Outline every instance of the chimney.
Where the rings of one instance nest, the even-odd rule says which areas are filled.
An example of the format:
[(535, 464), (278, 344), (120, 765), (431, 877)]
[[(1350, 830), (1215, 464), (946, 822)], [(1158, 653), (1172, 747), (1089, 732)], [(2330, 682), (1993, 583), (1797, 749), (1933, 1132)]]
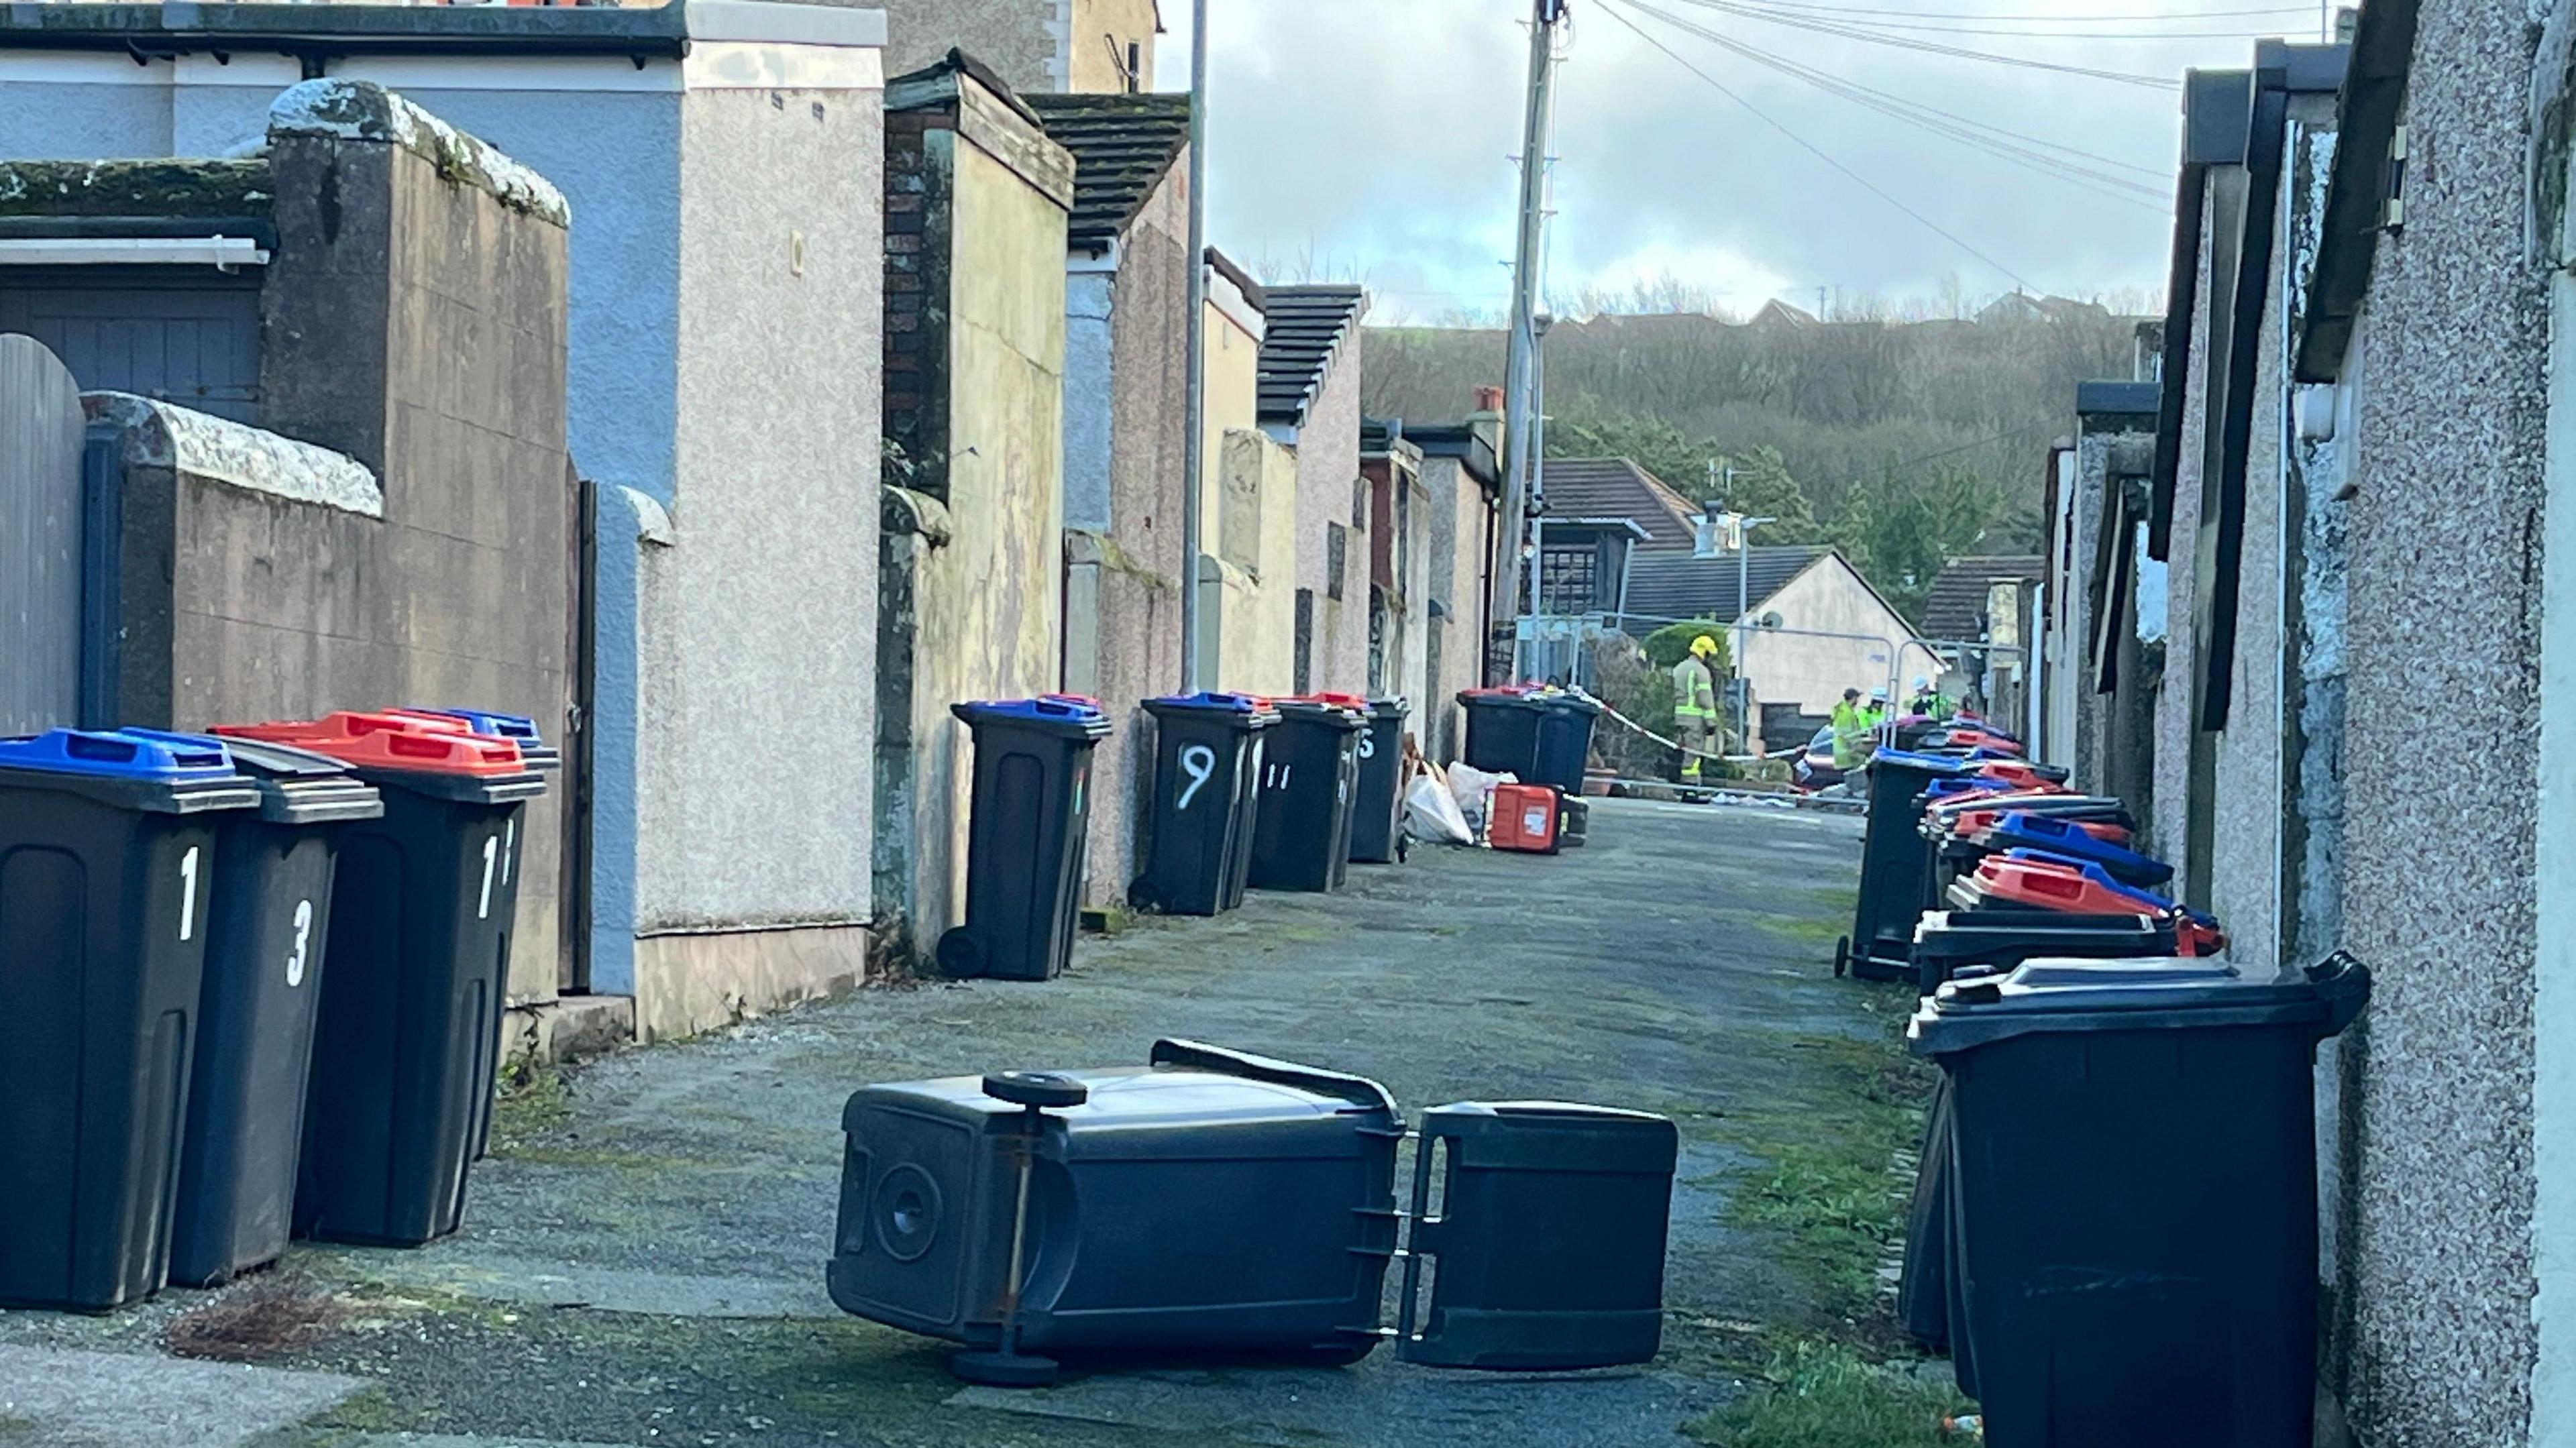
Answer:
[(1480, 385), (1473, 389), (1474, 413), (1500, 415), (1504, 409), (1504, 389), (1497, 385)]

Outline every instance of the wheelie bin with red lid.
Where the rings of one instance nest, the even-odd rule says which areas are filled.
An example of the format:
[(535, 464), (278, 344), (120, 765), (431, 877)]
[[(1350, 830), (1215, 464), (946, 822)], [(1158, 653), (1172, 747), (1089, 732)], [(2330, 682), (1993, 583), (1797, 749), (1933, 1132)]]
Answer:
[(0, 1052), (0, 1305), (99, 1311), (141, 1300), (163, 1286), (213, 894), (220, 820), (258, 804), (258, 794), (217, 741), (156, 734), (58, 729), (0, 741)]
[(1084, 876), (1092, 751), (1112, 728), (1106, 716), (1087, 702), (1063, 696), (957, 703), (950, 712), (972, 730), (974, 757), (965, 921), (943, 933), (935, 950), (941, 970), (952, 976), (1044, 981), (1060, 975), (1071, 955)]
[(338, 853), (345, 826), (383, 815), (382, 795), (339, 760), (289, 746), (233, 738), (225, 746), (237, 769), (258, 786), (257, 808), (226, 814), (218, 830), (209, 932), (170, 1255), (171, 1280), (193, 1286), (214, 1285), (282, 1256), (291, 1237), (319, 998), (324, 978)]
[(1278, 714), (1246, 694), (1206, 692), (1143, 700), (1142, 707), (1156, 722), (1154, 782), (1143, 873), (1129, 886), (1129, 901), (1134, 908), (1209, 917), (1240, 902), (1235, 885), (1245, 866), (1257, 796), (1248, 779), (1262, 757), (1262, 733), (1278, 721)]
[(1359, 738), (1365, 726), (1364, 716), (1352, 708), (1315, 697), (1274, 700), (1282, 722), (1268, 733), (1249, 880), (1254, 888), (1327, 892), (1343, 884), (1349, 863)]
[(431, 727), (404, 715), (343, 712), (317, 720), (217, 727), (217, 734), (289, 744), (342, 761), (383, 796), (382, 817), (346, 825), (337, 868), (318, 1021), (296, 1212), (298, 1233), (335, 1241), (412, 1247), (446, 1235), (460, 1225), (474, 1145), (487, 1129), (498, 1067), (501, 1019), (519, 879), (510, 850), (527, 803), (546, 787), (509, 740)]

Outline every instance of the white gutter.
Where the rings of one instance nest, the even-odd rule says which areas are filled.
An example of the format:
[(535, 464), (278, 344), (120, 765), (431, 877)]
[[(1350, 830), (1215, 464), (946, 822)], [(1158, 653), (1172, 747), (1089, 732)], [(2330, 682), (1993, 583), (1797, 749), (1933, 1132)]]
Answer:
[(243, 266), (264, 266), (271, 254), (248, 238), (217, 236), (202, 237), (142, 238), (0, 238), (0, 265), (57, 266), (114, 265), (207, 265), (229, 273)]

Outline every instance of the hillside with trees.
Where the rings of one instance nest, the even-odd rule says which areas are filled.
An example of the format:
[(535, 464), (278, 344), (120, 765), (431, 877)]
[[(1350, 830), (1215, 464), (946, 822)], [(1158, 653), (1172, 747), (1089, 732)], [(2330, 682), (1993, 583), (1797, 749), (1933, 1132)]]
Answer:
[[(1755, 535), (1761, 543), (1835, 542), (1897, 606), (1913, 614), (1943, 563), (1964, 554), (2036, 551), (2047, 446), (2071, 430), (2074, 389), (2082, 379), (2132, 376), (2138, 322), (2092, 303), (2008, 298), (1971, 320), (1817, 320), (1776, 305), (1744, 324), (1700, 313), (1605, 315), (1558, 323), (1546, 338), (1549, 456), (1628, 455), (1692, 498), (1720, 498), (1739, 510), (1781, 519)], [(1506, 338), (1498, 328), (1372, 328), (1366, 339), (1365, 408), (1372, 416), (1448, 420), (1459, 416), (1477, 386), (1503, 380)]]

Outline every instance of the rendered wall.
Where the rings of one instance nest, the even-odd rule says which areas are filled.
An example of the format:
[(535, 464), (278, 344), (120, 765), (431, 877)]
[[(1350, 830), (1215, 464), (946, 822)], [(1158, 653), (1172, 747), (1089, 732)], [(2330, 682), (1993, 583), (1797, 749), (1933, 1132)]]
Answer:
[(1219, 634), (1216, 688), (1273, 696), (1294, 693), (1293, 646), (1300, 466), (1296, 454), (1258, 431), (1246, 428), (1229, 432), (1221, 458), (1222, 480), (1228, 491), (1251, 493), (1260, 520), (1258, 568), (1240, 569), (1226, 563), (1222, 590), (1211, 589)]
[(2189, 836), (2194, 738), (2197, 730), (2190, 662), (2197, 655), (2198, 578), (2189, 561), (2196, 557), (2204, 451), (2200, 443), (2209, 425), (2208, 394), (2212, 292), (2211, 232), (2205, 211), (2187, 370), (2181, 381), (2184, 399), (2168, 551), (2166, 653), (2155, 718), (2153, 811), (2139, 844), (2179, 867), (2183, 862)]
[(963, 920), (965, 845), (971, 817), (972, 756), (969, 731), (947, 712), (956, 700), (1027, 697), (1054, 689), (1058, 677), (1062, 531), (1065, 206), (956, 132), (932, 131), (924, 139), (946, 153), (953, 221), (946, 232), (954, 253), (946, 274), (947, 463), (944, 470), (949, 541), (923, 551), (914, 579), (909, 770), (912, 804), (907, 916), (914, 950), (930, 952), (942, 931)]
[[(1068, 73), (1059, 88), (1079, 92), (1149, 91), (1153, 89), (1155, 38), (1159, 20), (1156, 0), (1053, 0), (1068, 16)], [(1130, 76), (1126, 63), (1132, 45), (1137, 60), (1134, 76)]]
[[(877, 91), (690, 91), (681, 124), (675, 537), (647, 590), (638, 725), (637, 933), (645, 938), (747, 932), (757, 937), (727, 953), (681, 940), (638, 951), (644, 1029), (655, 1035), (697, 1029), (828, 989), (865, 969), (853, 941), (869, 920), (872, 768), (865, 745), (872, 721), (882, 274), (881, 123)], [(839, 954), (797, 934), (854, 947)], [(758, 981), (732, 980), (738, 960)]]
[(1203, 316), (1204, 424), (1202, 475), (1204, 516), (1218, 518), (1222, 505), (1220, 478), (1227, 435), (1233, 430), (1257, 428), (1258, 355), (1260, 339), (1211, 301), (1206, 305)]
[[(1361, 330), (1353, 325), (1346, 334), (1296, 436), (1297, 477), (1296, 586), (1312, 591), (1314, 615), (1309, 686), (1314, 691), (1363, 694), (1368, 685), (1369, 539), (1365, 506), (1354, 511), (1354, 484), (1359, 477)], [(1328, 524), (1340, 523), (1346, 530), (1342, 597), (1334, 600), (1329, 594)]]
[[(1181, 587), (1186, 565), (1181, 513), (1188, 434), (1186, 412), (1188, 276), (1184, 171), (1175, 171), (1154, 191), (1122, 240), (1112, 319), (1110, 550), (1098, 571), (1094, 693), (1112, 719), (1113, 733), (1095, 751), (1085, 904), (1095, 908), (1121, 902), (1134, 875), (1139, 822), (1150, 789), (1152, 725), (1137, 701), (1178, 691), (1181, 672)], [(1202, 548), (1209, 551), (1217, 520), (1202, 517)]]
[[(2539, 692), (2541, 589), (2563, 562), (2543, 545), (2562, 498), (2549, 497), (2548, 266), (2526, 254), (2527, 121), (2535, 30), (2524, 6), (2489, 2), (2423, 8), (2405, 115), (2409, 137), (2432, 137), (2431, 163), (2407, 162), (2405, 227), (2381, 235), (2360, 336), (2365, 384), (2350, 519), (2349, 629), (2369, 653), (2349, 674), (2344, 757), (2343, 942), (2375, 969), (2373, 1003), (2359, 1035), (2347, 1034), (2345, 1109), (2359, 1140), (2344, 1223), (2342, 1376), (2354, 1429), (2375, 1448), (2533, 1442), (2535, 1334), (2568, 1329), (2565, 1297), (2545, 1291), (2535, 1312), (2534, 1253), (2564, 1261), (2570, 1223), (2534, 1220), (2536, 1141), (2563, 1163), (2564, 1118), (2535, 1122), (2536, 719), (2564, 703)], [(2498, 767), (2448, 771), (2430, 788), (2421, 767), (2427, 704), (2449, 719), (2474, 720)], [(2566, 1441), (2570, 1383), (2551, 1376), (2553, 1443)]]
[(1820, 638), (1745, 629), (1741, 666), (1757, 703), (1797, 703), (1803, 713), (1827, 714), (1846, 688), (1860, 688), (1865, 696), (1923, 655), (1903, 652), (1913, 630), (1836, 558), (1828, 554), (1758, 606), (1760, 614), (1779, 613), (1782, 629), (1815, 634), (1858, 635), (1862, 638)]
[(1481, 486), (1457, 458), (1428, 457), (1421, 473), (1430, 499), (1429, 594), (1442, 615), (1427, 621), (1433, 645), (1426, 648), (1426, 667), (1431, 669), (1424, 699), (1415, 709), (1417, 736), (1426, 755), (1443, 764), (1454, 762), (1463, 743), (1463, 719), (1454, 695), (1482, 684), (1480, 636), (1484, 609), (1486, 533), (1490, 508)]
[(887, 17), (885, 61), (887, 75), (899, 76), (930, 66), (956, 47), (991, 68), (1016, 90), (1055, 91), (1065, 88), (1054, 79), (1058, 64), (1059, 36), (1066, 26), (1058, 8), (1067, 0), (880, 0)]

